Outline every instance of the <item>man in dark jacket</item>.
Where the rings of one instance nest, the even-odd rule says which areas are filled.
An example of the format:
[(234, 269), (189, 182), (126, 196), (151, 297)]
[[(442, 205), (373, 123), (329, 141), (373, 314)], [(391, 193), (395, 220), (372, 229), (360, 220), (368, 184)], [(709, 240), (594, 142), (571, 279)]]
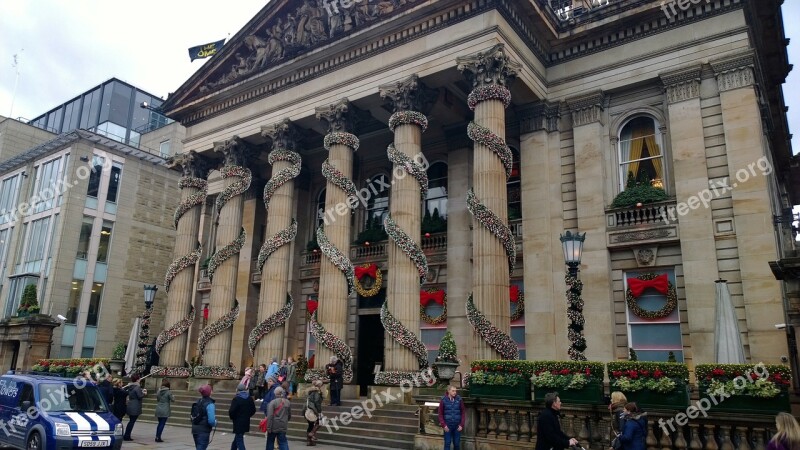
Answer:
[(229, 411), (229, 416), (233, 423), (233, 428), (234, 438), (231, 446), (231, 450), (245, 450), (244, 439), (244, 434), (250, 431), (250, 418), (255, 414), (256, 410), (254, 399), (249, 394), (248, 387), (243, 384), (239, 384), (237, 388), (237, 393), (231, 403)]
[(343, 387), (343, 363), (335, 356), (331, 356), (330, 363), (325, 366), (326, 374), (328, 375), (330, 382), (329, 391), (330, 389), (330, 406), (341, 406), (340, 392)]
[(263, 400), (260, 407), (260, 411), (266, 413), (268, 404), (275, 398), (275, 391), (279, 386), (276, 378), (272, 377), (267, 380), (267, 389), (264, 395)]
[(557, 392), (553, 392), (545, 395), (545, 408), (539, 413), (537, 421), (537, 441), (535, 450), (561, 450), (578, 444), (577, 439), (568, 437), (561, 429), (560, 416), (561, 402)]
[(626, 420), (624, 423), (622, 433), (620, 437), (624, 450), (646, 450), (647, 426), (647, 413), (640, 410), (635, 402), (626, 403), (625, 410)]
[(465, 407), (461, 397), (457, 395), (457, 388), (454, 386), (449, 386), (447, 392), (442, 398), (439, 405), (438, 412), (439, 422), (444, 431), (444, 450), (450, 450), (452, 441), (454, 450), (460, 450), (460, 434), (464, 428), (465, 420)]
[(103, 395), (110, 409), (110, 407), (113, 402), (114, 396), (114, 389), (112, 385), (112, 375), (108, 374), (103, 380), (98, 383), (98, 388)]
[(198, 390), (202, 396), (198, 403), (200, 410), (200, 415), (197, 422), (193, 421), (191, 429), (196, 449), (197, 450), (205, 450), (209, 447), (211, 431), (217, 424), (216, 418), (215, 401), (211, 398), (212, 386), (207, 384), (202, 386)]

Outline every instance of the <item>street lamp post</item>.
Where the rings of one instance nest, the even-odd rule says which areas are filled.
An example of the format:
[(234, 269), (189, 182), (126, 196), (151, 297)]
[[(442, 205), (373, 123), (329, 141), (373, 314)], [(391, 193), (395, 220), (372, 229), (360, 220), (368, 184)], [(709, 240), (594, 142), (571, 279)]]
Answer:
[(581, 262), (582, 250), (585, 239), (585, 234), (566, 232), (559, 237), (562, 244), (567, 272), (565, 276), (565, 282), (567, 286), (566, 295), (568, 307), (567, 313), (571, 323), (568, 328), (568, 338), (570, 342), (568, 353), (571, 360), (582, 361), (586, 360), (584, 353), (587, 347), (586, 340), (583, 334), (585, 319), (583, 313), (583, 301), (581, 297), (583, 283), (578, 279), (579, 267)]
[(157, 285), (144, 285), (144, 292), (145, 310), (141, 316), (141, 320), (138, 344), (138, 348), (134, 368), (131, 373), (131, 375), (135, 374), (141, 377), (147, 369), (147, 365), (149, 361), (149, 337), (150, 317), (152, 313), (154, 300), (158, 289)]

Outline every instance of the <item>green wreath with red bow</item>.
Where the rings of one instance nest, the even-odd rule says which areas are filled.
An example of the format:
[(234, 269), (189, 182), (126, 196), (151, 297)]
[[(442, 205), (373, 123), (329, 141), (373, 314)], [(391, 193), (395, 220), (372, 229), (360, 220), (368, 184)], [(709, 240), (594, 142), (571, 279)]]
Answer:
[[(436, 325), (444, 323), (447, 319), (447, 301), (446, 292), (441, 289), (420, 290), (420, 319), (431, 325)], [(431, 302), (435, 303), (443, 307), (442, 313), (437, 316), (432, 316), (427, 314), (426, 309)]]
[[(647, 273), (634, 278), (627, 278), (628, 287), (626, 291), (626, 301), (629, 308), (636, 316), (647, 319), (660, 319), (668, 316), (674, 311), (677, 306), (677, 295), (675, 287), (669, 280), (667, 274), (663, 274), (657, 275), (653, 273)], [(643, 294), (646, 289), (653, 289), (667, 296), (667, 302), (661, 309), (654, 311), (644, 309), (639, 306), (637, 300)]]

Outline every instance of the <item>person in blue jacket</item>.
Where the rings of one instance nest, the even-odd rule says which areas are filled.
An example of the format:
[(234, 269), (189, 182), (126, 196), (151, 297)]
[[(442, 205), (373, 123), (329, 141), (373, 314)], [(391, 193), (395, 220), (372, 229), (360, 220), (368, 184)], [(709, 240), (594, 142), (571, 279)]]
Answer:
[(261, 404), (259, 409), (266, 414), (268, 404), (275, 398), (275, 390), (279, 385), (275, 377), (267, 378), (267, 390), (264, 396)]
[(460, 433), (463, 431), (465, 423), (465, 406), (463, 400), (457, 393), (457, 388), (454, 386), (449, 386), (446, 393), (442, 398), (439, 405), (438, 412), (439, 422), (444, 431), (444, 450), (450, 450), (452, 441), (453, 449), (460, 450)]
[(622, 435), (620, 436), (623, 446), (623, 450), (646, 450), (647, 426), (647, 413), (640, 410), (635, 402), (630, 402), (625, 405), (625, 410), (626, 420), (623, 427)]
[(209, 447), (211, 430), (217, 425), (215, 414), (215, 400), (211, 398), (212, 386), (207, 384), (200, 387), (198, 390), (202, 396), (198, 402), (201, 409), (201, 418), (198, 423), (192, 423), (192, 433), (196, 450), (205, 450)]

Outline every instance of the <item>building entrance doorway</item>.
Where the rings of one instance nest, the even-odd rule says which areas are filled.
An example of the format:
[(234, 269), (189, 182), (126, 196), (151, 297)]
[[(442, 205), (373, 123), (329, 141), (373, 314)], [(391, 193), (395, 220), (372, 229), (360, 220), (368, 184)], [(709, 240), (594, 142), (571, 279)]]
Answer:
[(384, 330), (380, 320), (380, 314), (371, 314), (369, 315), (360, 315), (358, 323), (357, 361), (358, 363), (357, 368), (356, 379), (359, 386), (360, 396), (364, 396), (368, 395), (367, 386), (374, 384), (374, 369), (376, 364), (380, 364), (383, 368), (384, 348)]

